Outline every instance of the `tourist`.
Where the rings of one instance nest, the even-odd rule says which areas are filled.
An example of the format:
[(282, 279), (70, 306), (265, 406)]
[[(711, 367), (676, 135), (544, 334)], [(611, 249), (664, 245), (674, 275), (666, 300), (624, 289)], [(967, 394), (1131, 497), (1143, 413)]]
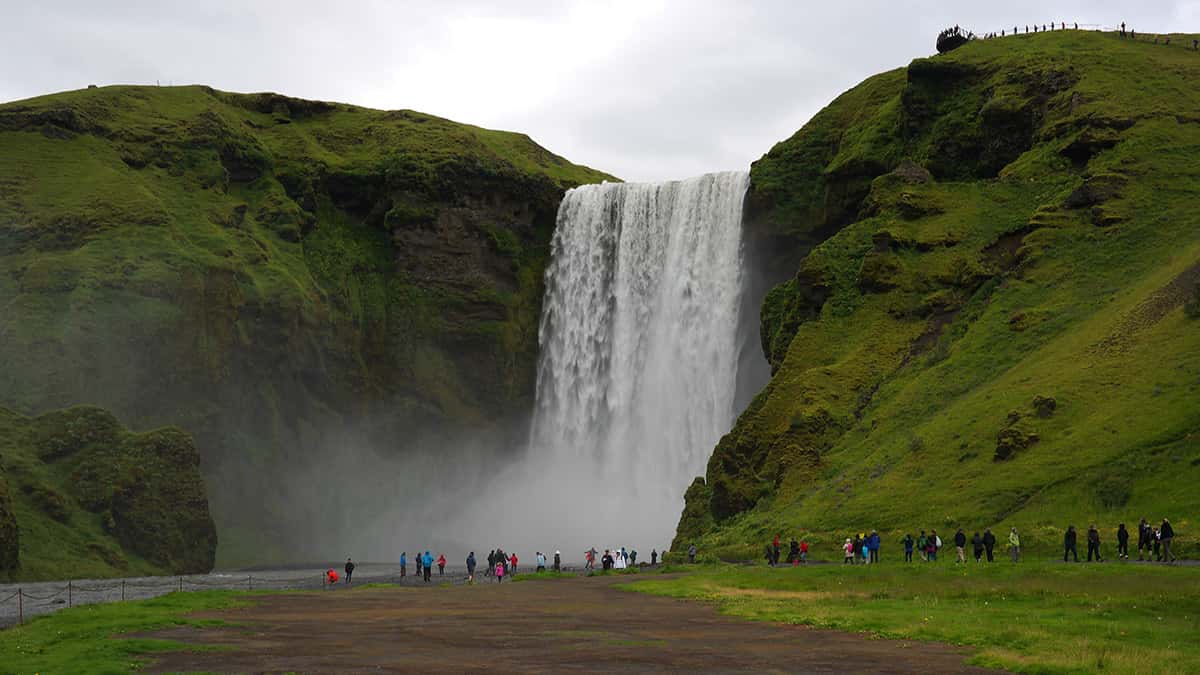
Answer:
[(1118, 559), (1128, 559), (1128, 547), (1129, 533), (1124, 523), (1120, 523), (1117, 533), (1117, 549)]
[(912, 562), (915, 543), (916, 543), (913, 537), (909, 532), (902, 541), (905, 557), (905, 562), (910, 563)]
[(1009, 549), (1012, 562), (1016, 563), (1019, 561), (1020, 553), (1020, 541), (1017, 530), (1014, 526), (1010, 531), (1009, 540)]
[(1162, 543), (1162, 555), (1161, 560), (1168, 563), (1176, 561), (1176, 559), (1171, 552), (1170, 548), (1174, 535), (1173, 529), (1168, 519), (1164, 518), (1159, 531), (1159, 535)]
[(1073, 556), (1075, 562), (1078, 562), (1077, 549), (1077, 534), (1073, 525), (1069, 525), (1064, 537), (1064, 562), (1068, 562), (1068, 557)]
[(696, 547), (694, 543), (689, 546), (688, 553), (689, 563), (695, 563), (696, 551)]
[(352, 574), (356, 566), (348, 556), (346, 563), (344, 567), (345, 575), (345, 582), (347, 585), (351, 585), (351, 580)]
[(597, 553), (598, 553), (594, 547), (586, 551), (585, 552), (585, 570), (594, 570), (594, 565)]
[(494, 569), (494, 574), (496, 579), (498, 583), (502, 583), (503, 578), (505, 573), (505, 565), (501, 562), (496, 562)]
[(518, 562), (518, 557), (514, 552), (509, 559), (511, 567), (510, 567), (509, 571), (512, 576), (516, 576), (517, 572)]
[(613, 568), (614, 562), (613, 556), (611, 555), (609, 550), (606, 549), (602, 558), (601, 557), (602, 567), (603, 571), (607, 572), (609, 570)]
[(916, 542), (917, 546), (917, 550), (923, 562), (928, 562), (928, 538), (924, 530), (921, 530)]
[(440, 554), (436, 562), (439, 570), (439, 576), (444, 576), (444, 572), (446, 561), (444, 554)]
[(433, 563), (433, 557), (428, 549), (421, 558), (421, 568), (423, 575), (423, 579), (426, 583), (431, 581), (431, 571)]
[(338, 575), (334, 569), (330, 568), (326, 574), (326, 578), (328, 586), (334, 586), (338, 581)]
[(1087, 559), (1090, 563), (1093, 559), (1093, 552), (1095, 555), (1096, 562), (1103, 562), (1100, 552), (1100, 536), (1095, 524), (1091, 524), (1087, 533), (1087, 545), (1088, 543)]
[(536, 566), (536, 572), (539, 573), (544, 572), (546, 568), (546, 559), (544, 555), (539, 551), (535, 554)]
[(860, 539), (861, 546), (860, 550), (863, 564), (868, 564), (871, 562), (869, 552), (869, 539), (865, 536)]
[(843, 548), (844, 552), (844, 560), (843, 564), (854, 564), (854, 548), (852, 538), (846, 538)]
[[(853, 542), (853, 548), (856, 556), (860, 554), (864, 551), (864, 546), (863, 541), (865, 537), (865, 533), (860, 533), (855, 536)], [(863, 555), (863, 562), (866, 563), (866, 555)]]
[(1193, 47), (1194, 51), (1200, 51), (1200, 39), (1193, 39)]
[(1125, 22), (1122, 22), (1120, 26), (1120, 35), (1122, 38), (1126, 37), (1126, 26)]
[(957, 554), (956, 563), (966, 563), (965, 548), (967, 542), (967, 538), (963, 530), (959, 528), (956, 533), (954, 538)]
[(415, 556), (416, 566), (416, 576), (421, 577), (422, 575), (423, 558), (419, 550)]
[(770, 567), (774, 567), (774, 552), (772, 547), (769, 543), (764, 546), (764, 557), (768, 566)]
[(791, 538), (789, 545), (789, 555), (788, 562), (794, 566), (799, 564), (799, 557), (800, 549), (799, 544), (795, 538)]
[(881, 538), (877, 531), (873, 530), (868, 542), (868, 546), (870, 553), (871, 563), (879, 563), (879, 551)]
[(978, 563), (982, 561), (984, 546), (981, 534), (977, 530), (972, 537), (972, 542), (974, 557), (975, 561)]
[(931, 561), (936, 562), (938, 553), (943, 545), (942, 541), (935, 531), (937, 530), (931, 530), (929, 541), (929, 557)]
[(553, 568), (555, 572), (561, 572), (561, 553), (557, 549), (554, 555), (554, 559)]
[(468, 574), (468, 583), (473, 584), (475, 575), (476, 565), (476, 560), (474, 552), (471, 550), (466, 560), (466, 566)]
[(985, 529), (983, 537), (983, 541), (986, 552), (987, 561), (990, 563), (994, 561), (993, 554), (997, 540), (994, 534), (989, 529)]
[(631, 550), (629, 556), (629, 560), (630, 566), (636, 567), (636, 562), (637, 554), (636, 550)]
[(399, 562), (400, 566), (400, 575), (402, 578), (406, 576), (407, 559), (406, 552), (402, 552)]
[(807, 563), (807, 558), (809, 547), (809, 543), (805, 540), (800, 542), (800, 563)]
[(780, 535), (777, 533), (774, 537), (772, 544), (772, 566), (778, 565), (780, 554)]
[(658, 554), (656, 549), (652, 549), (651, 558), (651, 566), (656, 566), (657, 564)]
[(1152, 540), (1154, 557), (1156, 561), (1162, 561), (1161, 550), (1161, 533), (1159, 528), (1153, 528)]
[(1152, 530), (1146, 518), (1143, 517), (1138, 526), (1138, 543), (1139, 561), (1144, 560), (1144, 553), (1149, 554), (1151, 547), (1151, 542)]

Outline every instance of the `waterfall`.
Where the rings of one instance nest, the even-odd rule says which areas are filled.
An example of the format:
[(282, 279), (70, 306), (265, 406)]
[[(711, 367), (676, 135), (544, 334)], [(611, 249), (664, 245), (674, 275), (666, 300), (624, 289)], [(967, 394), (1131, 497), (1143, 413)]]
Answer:
[(749, 178), (745, 172), (726, 172), (670, 183), (587, 185), (568, 191), (559, 209), (539, 336), (541, 350), (530, 454), (545, 463), (546, 475), (571, 487), (566, 494), (595, 503), (589, 519), (575, 523), (581, 535), (605, 537), (595, 545), (623, 545), (632, 540), (646, 550), (669, 543), (683, 505), (682, 494), (692, 478), (703, 473), (708, 455), (733, 422), (739, 351), (739, 314), (744, 286), (741, 213)]

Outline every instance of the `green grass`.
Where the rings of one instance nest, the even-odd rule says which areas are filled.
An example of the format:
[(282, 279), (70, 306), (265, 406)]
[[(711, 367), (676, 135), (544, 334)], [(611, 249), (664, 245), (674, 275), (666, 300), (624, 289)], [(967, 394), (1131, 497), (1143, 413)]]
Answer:
[(220, 647), (198, 647), (167, 640), (121, 636), (180, 626), (212, 626), (225, 625), (220, 621), (187, 618), (191, 613), (226, 609), (238, 606), (247, 594), (224, 591), (174, 593), (150, 600), (82, 606), (35, 618), (23, 625), (0, 631), (0, 673), (124, 673), (139, 669), (154, 652), (177, 650), (215, 649)]
[[(1069, 31), (971, 43), (945, 56), (916, 60), (907, 70), (875, 76), (842, 97), (753, 166), (751, 201), (761, 208), (751, 225), (786, 235), (799, 226), (837, 230), (813, 248), (798, 235), (799, 272), (769, 295), (763, 311), (764, 345), (776, 373), (712, 454), (704, 480), (691, 486), (673, 550), (695, 542), (705, 554), (730, 560), (753, 559), (777, 532), (832, 550), (848, 533), (878, 529), (889, 543), (922, 529), (981, 531), (990, 526), (1001, 538), (1015, 525), (1028, 549), (1039, 554), (1057, 549), (1066, 526), (1097, 524), (1110, 548), (1118, 522), (1173, 520), (1178, 554), (1200, 555), (1195, 484), (1200, 473), (1200, 329), (1186, 310), (1200, 272), (1200, 234), (1193, 211), (1200, 184), (1200, 127), (1193, 121), (1200, 94), (1185, 84), (1200, 77), (1200, 57), (1187, 48), (1121, 40), (1113, 35)], [(1097, 176), (1122, 185), (1095, 205), (1071, 206), (1071, 195)], [(1010, 426), (1039, 439), (1003, 462), (996, 459), (998, 435)], [(890, 174), (905, 159), (928, 171), (927, 181)], [(1076, 158), (1068, 147), (1087, 135), (1109, 140)], [(1032, 407), (1038, 395), (1058, 401), (1052, 416), (1040, 418)]]
[(721, 613), (753, 620), (774, 621), (865, 633), (884, 638), (946, 642), (971, 647), (973, 664), (1031, 673), (1087, 673), (1105, 671), (1128, 673), (1194, 672), (1200, 668), (1200, 644), (1194, 639), (1200, 627), (1200, 568), (1164, 567), (1107, 563), (1102, 565), (1037, 563), (954, 564), (946, 561), (936, 564), (886, 564), (863, 566), (816, 565), (784, 569), (707, 567), (677, 578), (639, 581), (622, 587), (634, 591), (716, 603)]

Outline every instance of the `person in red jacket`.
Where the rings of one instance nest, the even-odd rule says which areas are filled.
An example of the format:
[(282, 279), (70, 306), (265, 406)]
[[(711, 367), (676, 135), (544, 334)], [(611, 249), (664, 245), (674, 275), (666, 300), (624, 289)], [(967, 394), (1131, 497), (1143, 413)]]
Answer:
[(439, 571), (439, 576), (444, 576), (444, 569), (446, 564), (446, 560), (444, 554), (440, 554), (437, 560), (437, 564)]
[(334, 569), (330, 568), (326, 574), (327, 583), (331, 586), (335, 585), (338, 581), (339, 577), (337, 573)]
[(518, 559), (517, 554), (513, 553), (510, 559), (510, 574), (514, 576), (517, 571)]

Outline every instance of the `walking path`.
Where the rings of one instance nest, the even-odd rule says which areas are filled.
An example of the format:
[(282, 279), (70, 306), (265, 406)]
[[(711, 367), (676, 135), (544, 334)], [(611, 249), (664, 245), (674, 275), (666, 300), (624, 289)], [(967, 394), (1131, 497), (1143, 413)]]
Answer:
[(435, 672), (558, 672), (576, 670), (615, 672), (790, 672), (995, 673), (964, 666), (965, 652), (945, 645), (869, 639), (854, 634), (769, 623), (750, 622), (722, 616), (710, 605), (617, 590), (615, 585), (632, 581), (629, 577), (584, 577), (443, 588), (367, 588), (349, 591), (272, 595), (255, 598), (253, 606), (200, 615), (229, 622), (229, 628), (174, 628), (139, 637), (165, 638), (200, 645), (224, 645), (220, 651), (167, 652), (146, 669), (150, 672)]

